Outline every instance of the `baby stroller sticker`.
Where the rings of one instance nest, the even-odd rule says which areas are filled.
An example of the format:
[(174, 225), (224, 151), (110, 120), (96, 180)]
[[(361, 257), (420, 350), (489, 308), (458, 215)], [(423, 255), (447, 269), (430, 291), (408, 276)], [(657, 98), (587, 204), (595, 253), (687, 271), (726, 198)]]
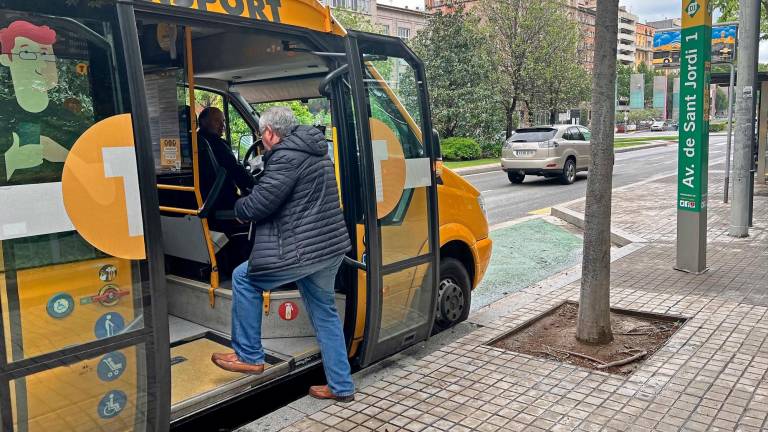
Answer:
[(97, 370), (98, 377), (103, 381), (113, 381), (120, 377), (126, 369), (127, 361), (125, 355), (120, 352), (114, 352), (106, 355), (101, 359), (98, 365)]

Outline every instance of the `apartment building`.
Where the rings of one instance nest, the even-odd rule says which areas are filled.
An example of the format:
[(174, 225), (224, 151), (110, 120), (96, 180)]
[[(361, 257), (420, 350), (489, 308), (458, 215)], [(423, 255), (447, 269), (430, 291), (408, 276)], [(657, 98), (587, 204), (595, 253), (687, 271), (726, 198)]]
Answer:
[(382, 3), (378, 3), (376, 7), (376, 12), (374, 16), (374, 22), (383, 28), (385, 34), (398, 37), (407, 40), (415, 36), (417, 32), (426, 26), (427, 20), (427, 15), (425, 11), (418, 9), (403, 8)]
[(656, 28), (646, 24), (638, 23), (636, 25), (636, 43), (635, 66), (642, 64), (652, 67), (653, 51), (653, 40)]
[(580, 62), (588, 72), (592, 72), (594, 65), (594, 53), (595, 47), (594, 43), (595, 33), (595, 19), (596, 17), (595, 10), (589, 7), (590, 0), (568, 0), (567, 4), (569, 16), (579, 24), (580, 38), (578, 48), (578, 53)]

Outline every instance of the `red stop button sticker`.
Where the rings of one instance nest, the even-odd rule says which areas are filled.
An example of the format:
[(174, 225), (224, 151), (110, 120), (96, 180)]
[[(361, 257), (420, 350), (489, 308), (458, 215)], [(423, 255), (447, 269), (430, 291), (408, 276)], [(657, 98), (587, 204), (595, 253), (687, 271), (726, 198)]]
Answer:
[(288, 301), (283, 303), (279, 306), (279, 315), (281, 319), (289, 321), (293, 320), (298, 317), (299, 313), (299, 309), (296, 303)]

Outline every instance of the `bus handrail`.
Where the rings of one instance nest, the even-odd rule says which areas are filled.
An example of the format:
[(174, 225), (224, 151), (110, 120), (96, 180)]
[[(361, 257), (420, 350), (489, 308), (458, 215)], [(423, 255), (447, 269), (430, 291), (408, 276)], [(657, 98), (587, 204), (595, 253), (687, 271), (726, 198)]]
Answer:
[(199, 215), (199, 210), (180, 208), (176, 207), (164, 206), (159, 206), (159, 210), (162, 212), (166, 212), (182, 214), (197, 216)]
[(160, 190), (183, 191), (192, 192), (196, 191), (195, 190), (193, 186), (174, 185), (168, 184), (157, 184), (157, 188)]

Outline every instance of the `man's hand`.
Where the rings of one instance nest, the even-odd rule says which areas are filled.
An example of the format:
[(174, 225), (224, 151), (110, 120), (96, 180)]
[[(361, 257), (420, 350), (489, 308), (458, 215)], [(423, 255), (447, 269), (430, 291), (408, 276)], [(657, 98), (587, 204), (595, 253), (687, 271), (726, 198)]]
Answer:
[(30, 144), (21, 146), (18, 134), (12, 131), (13, 141), (12, 146), (8, 149), (4, 155), (6, 168), (6, 180), (10, 180), (11, 177), (16, 170), (24, 169), (34, 167), (43, 163), (43, 145), (39, 144)]
[(52, 162), (64, 162), (69, 152), (66, 148), (62, 146), (52, 139), (46, 136), (40, 135), (40, 143), (43, 147), (43, 152), (42, 157), (46, 160)]

